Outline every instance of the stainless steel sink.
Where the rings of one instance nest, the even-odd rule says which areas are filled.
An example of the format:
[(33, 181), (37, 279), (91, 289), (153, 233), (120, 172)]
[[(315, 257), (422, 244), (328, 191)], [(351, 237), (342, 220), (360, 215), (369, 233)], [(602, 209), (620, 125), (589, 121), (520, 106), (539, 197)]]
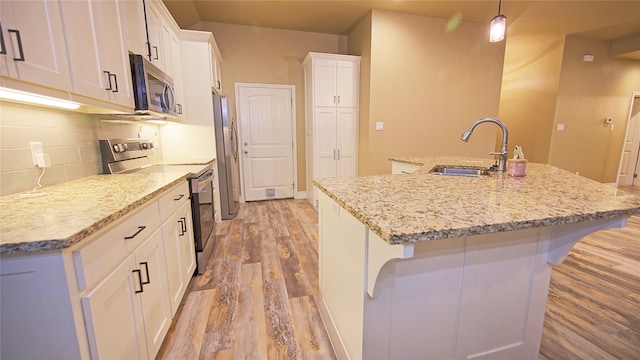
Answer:
[(484, 177), (493, 175), (496, 171), (492, 171), (485, 167), (469, 166), (451, 166), (439, 165), (434, 167), (430, 171), (430, 173), (438, 175), (449, 176), (477, 177)]

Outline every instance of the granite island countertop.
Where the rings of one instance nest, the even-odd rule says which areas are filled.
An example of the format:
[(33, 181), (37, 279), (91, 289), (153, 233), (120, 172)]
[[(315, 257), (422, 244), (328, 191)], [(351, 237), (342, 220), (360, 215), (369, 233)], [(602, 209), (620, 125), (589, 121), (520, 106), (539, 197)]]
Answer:
[(469, 165), (491, 166), (494, 160), (457, 157), (430, 157), (426, 158), (393, 158), (389, 160), (422, 166), (411, 174), (358, 176), (359, 177), (314, 179), (314, 185), (390, 244), (435, 240), (494, 232), (499, 232), (602, 219), (625, 217), (640, 213), (640, 197), (628, 193), (549, 165), (528, 162), (526, 177), (512, 177), (502, 173), (487, 177), (478, 178), (436, 175), (428, 173), (435, 165)]
[[(185, 181), (191, 174), (189, 165), (178, 168), (149, 173), (139, 173), (95, 175), (38, 189), (38, 192), (44, 192), (47, 196), (31, 198), (21, 198), (19, 193), (0, 198), (0, 254), (4, 255), (63, 249), (79, 242), (154, 199), (165, 191)], [(191, 166), (195, 171), (199, 166)]]

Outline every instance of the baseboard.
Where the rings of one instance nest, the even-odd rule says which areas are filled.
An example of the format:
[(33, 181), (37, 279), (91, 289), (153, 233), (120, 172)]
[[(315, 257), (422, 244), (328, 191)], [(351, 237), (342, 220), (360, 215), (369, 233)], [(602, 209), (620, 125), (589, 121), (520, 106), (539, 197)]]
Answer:
[(306, 199), (307, 197), (307, 192), (305, 191), (296, 191), (294, 195), (294, 199)]
[(323, 298), (319, 298), (318, 308), (321, 316), (321, 318), (332, 346), (336, 355), (337, 359), (350, 359), (343, 342), (337, 330), (334, 325), (333, 320)]

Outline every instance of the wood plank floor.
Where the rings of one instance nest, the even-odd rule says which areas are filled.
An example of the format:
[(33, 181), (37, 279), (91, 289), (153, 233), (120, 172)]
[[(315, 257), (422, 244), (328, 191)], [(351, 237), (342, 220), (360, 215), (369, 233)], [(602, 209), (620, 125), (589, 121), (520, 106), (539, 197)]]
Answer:
[[(242, 204), (239, 215), (235, 219), (217, 224), (215, 252), (204, 274), (193, 279), (156, 359), (336, 359), (318, 312), (317, 237), (317, 213), (306, 200), (278, 200)], [(627, 228), (602, 231), (586, 237), (577, 244), (563, 264), (554, 268), (551, 282), (539, 359), (640, 359), (640, 216), (631, 217)], [(629, 187), (624, 190), (640, 193), (640, 187)]]

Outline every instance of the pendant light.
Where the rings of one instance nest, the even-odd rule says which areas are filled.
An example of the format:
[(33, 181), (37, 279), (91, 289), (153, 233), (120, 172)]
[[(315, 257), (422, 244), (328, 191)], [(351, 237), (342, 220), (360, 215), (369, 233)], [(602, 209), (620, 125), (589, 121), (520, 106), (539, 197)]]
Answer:
[(489, 42), (499, 42), (504, 40), (506, 29), (506, 16), (501, 14), (501, 0), (499, 0), (498, 15), (492, 18), (490, 25), (490, 35)]

